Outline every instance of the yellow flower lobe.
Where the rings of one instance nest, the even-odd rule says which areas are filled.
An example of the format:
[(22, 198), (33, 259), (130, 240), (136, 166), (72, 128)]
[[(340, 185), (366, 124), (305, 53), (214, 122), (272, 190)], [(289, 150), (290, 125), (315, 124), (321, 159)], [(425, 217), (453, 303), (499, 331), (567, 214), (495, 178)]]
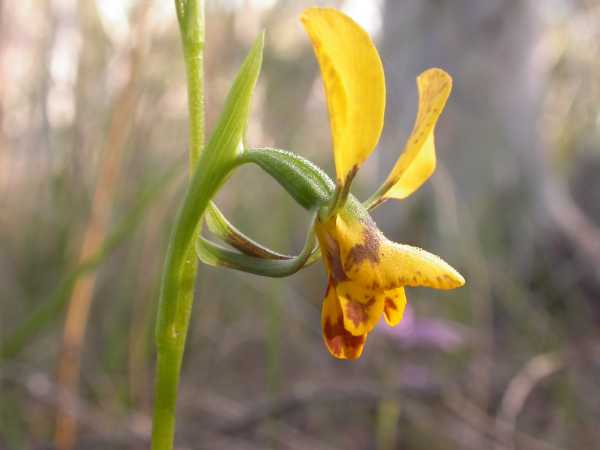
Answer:
[(332, 280), (330, 278), (322, 308), (322, 327), (323, 337), (326, 347), (333, 356), (339, 359), (358, 359), (362, 353), (366, 339), (366, 334), (362, 335), (353, 335), (345, 328), (343, 315), (339, 300)]
[(404, 288), (400, 287), (395, 289), (389, 290), (382, 293), (383, 299), (383, 308), (384, 318), (387, 324), (391, 327), (398, 325), (402, 320), (407, 301)]
[(383, 186), (388, 188), (381, 194), (385, 198), (403, 199), (407, 197), (419, 188), (433, 173), (436, 167), (436, 157), (434, 133), (436, 124), (444, 108), (452, 88), (452, 79), (444, 70), (436, 68), (432, 68), (422, 73), (417, 79), (417, 84), (419, 95), (419, 105), (414, 127), (407, 141), (403, 152), (399, 158)]
[(303, 13), (301, 20), (310, 39), (321, 70), (329, 112), (338, 185), (343, 185), (353, 177), (359, 167), (368, 157), (374, 149), (379, 139), (383, 127), (385, 106), (385, 82), (383, 68), (378, 52), (368, 34), (348, 16), (334, 9), (322, 8), (310, 8)]

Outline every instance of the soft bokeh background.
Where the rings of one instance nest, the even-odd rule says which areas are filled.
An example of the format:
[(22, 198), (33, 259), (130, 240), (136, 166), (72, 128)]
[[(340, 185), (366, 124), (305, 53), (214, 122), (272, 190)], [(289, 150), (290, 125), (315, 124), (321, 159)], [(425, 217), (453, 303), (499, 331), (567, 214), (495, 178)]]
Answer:
[[(356, 363), (331, 359), (321, 341), (319, 314), (326, 278), (322, 267), (315, 266), (282, 281), (201, 266), (184, 368), (179, 407), (177, 446), (181, 449), (598, 449), (600, 438), (600, 2), (596, 0), (373, 0), (322, 1), (226, 0), (207, 3), (206, 106), (210, 131), (240, 62), (260, 29), (268, 30), (263, 70), (254, 98), (248, 143), (292, 149), (332, 172), (328, 123), (318, 68), (298, 19), (301, 9), (314, 4), (336, 6), (349, 13), (374, 36), (385, 65), (388, 89), (386, 125), (380, 146), (359, 175), (353, 192), (365, 199), (387, 175), (412, 125), (416, 107), (415, 77), (427, 67), (442, 66), (454, 76), (455, 89), (437, 130), (439, 170), (410, 200), (388, 203), (375, 212), (375, 220), (391, 239), (424, 247), (442, 256), (467, 277), (467, 287), (450, 293), (410, 288), (407, 318), (397, 330), (378, 329), (370, 336), (363, 357)], [(0, 335), (14, 344), (0, 364), (0, 449), (56, 449), (57, 411), (66, 409), (79, 423), (77, 449), (144, 449), (149, 439), (154, 353), (152, 335), (159, 277), (168, 234), (184, 184), (187, 134), (184, 70), (173, 4), (168, 0), (0, 0)], [(302, 247), (308, 219), (275, 182), (254, 167), (240, 169), (218, 196), (218, 203), (245, 232), (278, 250), (292, 252)], [(79, 388), (66, 399), (60, 395), (61, 344), (65, 330), (84, 327)], [(64, 323), (70, 300), (89, 298), (90, 316), (81, 324), (74, 309), (74, 325)]]

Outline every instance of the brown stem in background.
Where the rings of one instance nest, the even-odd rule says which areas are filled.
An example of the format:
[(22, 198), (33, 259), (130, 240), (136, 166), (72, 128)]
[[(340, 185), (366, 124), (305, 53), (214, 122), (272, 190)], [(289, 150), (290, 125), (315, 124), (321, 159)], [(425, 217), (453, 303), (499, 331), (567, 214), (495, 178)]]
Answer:
[[(83, 239), (78, 258), (79, 264), (98, 251), (107, 234), (116, 188), (120, 180), (124, 152), (138, 103), (138, 85), (148, 41), (146, 30), (146, 25), (150, 4), (150, 0), (141, 0), (132, 25), (135, 34), (129, 60), (130, 67), (128, 79), (116, 98), (104, 144), (101, 150), (102, 157), (91, 208), (91, 214)], [(57, 375), (60, 392), (58, 400), (55, 443), (58, 450), (71, 450), (76, 442), (77, 420), (74, 407), (79, 385), (82, 348), (96, 281), (96, 274), (92, 273), (80, 279), (74, 286), (66, 315), (62, 346)]]
[(565, 186), (560, 184), (555, 177), (547, 176), (543, 179), (542, 188), (542, 199), (549, 214), (555, 225), (572, 245), (577, 255), (596, 278), (600, 281), (600, 229), (588, 216), (584, 210), (577, 205)]
[(525, 405), (525, 404), (531, 393), (540, 383), (548, 377), (563, 369), (565, 364), (561, 355), (554, 353), (544, 353), (536, 356), (529, 360), (517, 374), (512, 378), (503, 395), (500, 404), (499, 412), (496, 417), (496, 427), (497, 431), (503, 434), (507, 442), (511, 444), (513, 449), (517, 449), (517, 420)]
[[(444, 397), (444, 403), (448, 410), (454, 414), (468, 425), (482, 434), (484, 445), (475, 448), (491, 448), (507, 450), (512, 450), (512, 441), (506, 438), (505, 433), (501, 433), (497, 427), (506, 429), (507, 425), (501, 418), (493, 418), (485, 411), (480, 408), (477, 404), (472, 402), (461, 394), (458, 389), (450, 389), (445, 392)], [(519, 449), (538, 450), (559, 450), (552, 444), (542, 440), (538, 437), (530, 435), (522, 431), (514, 430), (513, 438), (517, 443)], [(493, 442), (495, 446), (488, 445)]]

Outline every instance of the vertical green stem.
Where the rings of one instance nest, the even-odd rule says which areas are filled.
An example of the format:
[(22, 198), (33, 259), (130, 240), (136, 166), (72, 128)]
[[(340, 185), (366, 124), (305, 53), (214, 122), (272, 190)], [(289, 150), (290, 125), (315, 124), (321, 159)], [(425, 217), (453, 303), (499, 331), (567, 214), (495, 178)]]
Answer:
[[(167, 324), (164, 317), (160, 317), (157, 326), (157, 354), (155, 392), (152, 438), (152, 450), (172, 450), (174, 437), (176, 404), (181, 365), (183, 356), (195, 286), (196, 273), (198, 264), (192, 239), (186, 249), (181, 249), (184, 253), (182, 258), (177, 258), (178, 251), (170, 249), (165, 269), (165, 277), (161, 291), (161, 304), (168, 302), (177, 305), (172, 324)], [(191, 179), (204, 145), (204, 59), (203, 55), (205, 39), (204, 12), (204, 0), (175, 0), (181, 34), (186, 67), (189, 119), (189, 170)], [(167, 279), (175, 275), (174, 284), (178, 285), (174, 292), (164, 288)]]
[(189, 151), (190, 177), (193, 172), (204, 144), (205, 125), (204, 120), (204, 46), (205, 42), (204, 29), (204, 0), (188, 0), (187, 7), (188, 8), (184, 23), (181, 27), (186, 67), (188, 97), (190, 146)]

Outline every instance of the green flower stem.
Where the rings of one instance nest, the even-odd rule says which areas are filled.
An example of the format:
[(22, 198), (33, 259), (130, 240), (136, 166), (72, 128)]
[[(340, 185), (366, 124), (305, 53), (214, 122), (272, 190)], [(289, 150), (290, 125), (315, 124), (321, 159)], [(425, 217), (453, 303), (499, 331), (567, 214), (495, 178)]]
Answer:
[(190, 176), (192, 176), (204, 144), (205, 130), (204, 107), (204, 48), (205, 44), (204, 21), (204, 0), (186, 0), (186, 13), (183, 23), (180, 21), (185, 62), (186, 67), (189, 119), (189, 158)]
[[(152, 450), (170, 450), (173, 445), (175, 425), (175, 411), (180, 371), (191, 308), (193, 301), (198, 263), (192, 239), (186, 245), (171, 245), (163, 279), (163, 289), (161, 293), (161, 306), (166, 301), (178, 305), (169, 331), (157, 325), (156, 393), (153, 422)], [(186, 70), (189, 119), (189, 172), (192, 179), (203, 148), (205, 131), (204, 118), (204, 45), (205, 41), (204, 0), (175, 0), (182, 41)], [(176, 286), (168, 296), (163, 295), (169, 272)], [(192, 235), (197, 231), (198, 223), (191, 228)], [(182, 233), (174, 232), (171, 244), (175, 241), (175, 236)], [(159, 320), (165, 315), (159, 313)]]

